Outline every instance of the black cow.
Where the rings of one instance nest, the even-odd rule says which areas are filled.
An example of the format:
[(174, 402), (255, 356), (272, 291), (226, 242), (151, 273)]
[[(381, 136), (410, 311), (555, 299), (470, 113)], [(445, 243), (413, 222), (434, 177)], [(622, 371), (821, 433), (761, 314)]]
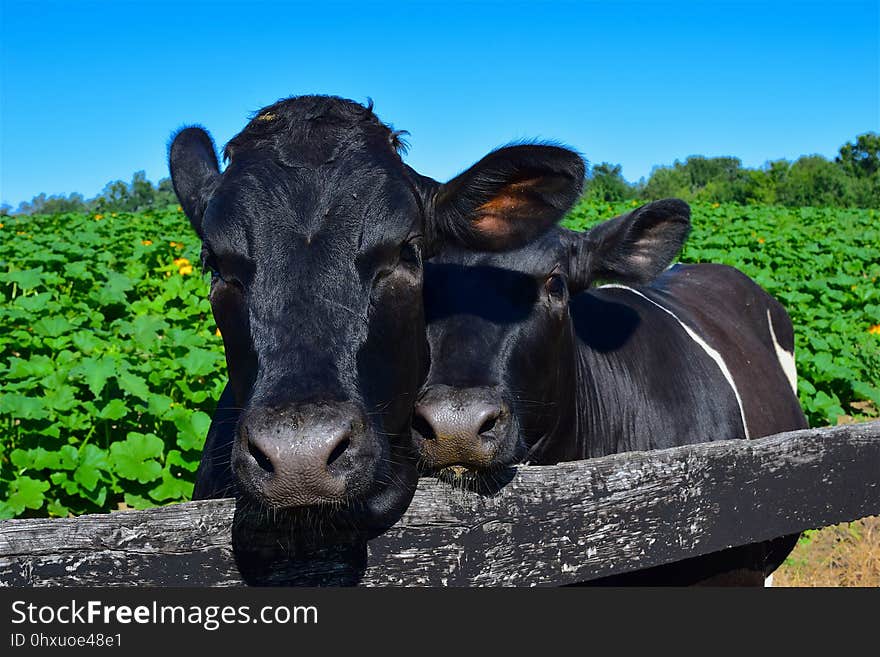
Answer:
[(584, 166), (578, 154), (556, 146), (524, 145), (498, 149), (445, 185), (419, 175), (402, 162), (400, 135), (381, 122), (370, 108), (337, 97), (304, 96), (286, 99), (261, 110), (225, 148), (226, 169), (221, 173), (212, 139), (201, 127), (178, 131), (170, 147), (170, 172), (181, 206), (202, 241), (202, 263), (212, 274), (210, 301), (225, 344), (229, 381), (215, 414), (198, 475), (195, 498), (224, 496), (236, 489), (264, 506), (316, 518), (314, 510), (364, 526), (381, 526), (403, 511), (418, 480), (410, 429), (413, 403), (428, 368), (422, 297), (423, 261), (450, 245), (496, 251), (520, 246), (550, 227), (567, 211), (581, 190)]
[[(654, 202), (580, 233), (557, 228), (523, 249), (501, 255), (446, 252), (426, 267), (425, 290), (431, 365), (414, 417), (414, 433), (426, 471), (471, 471), (464, 479), (491, 479), (502, 468), (515, 463), (550, 464), (635, 450), (655, 449), (718, 439), (753, 438), (807, 426), (796, 395), (792, 325), (783, 307), (749, 278), (732, 267), (709, 264), (669, 266), (690, 232), (689, 207), (680, 200)], [(646, 583), (757, 583), (781, 562), (795, 542), (790, 536), (768, 545), (756, 546), (612, 581)]]

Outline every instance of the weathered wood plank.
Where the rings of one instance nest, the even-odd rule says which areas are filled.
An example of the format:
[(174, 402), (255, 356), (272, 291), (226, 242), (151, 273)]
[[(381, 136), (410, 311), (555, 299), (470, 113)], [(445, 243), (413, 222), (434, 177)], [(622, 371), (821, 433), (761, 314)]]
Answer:
[[(880, 514), (880, 422), (813, 430), (805, 430), (749, 441), (725, 441), (541, 467), (518, 467), (511, 481), (492, 497), (454, 490), (432, 479), (423, 479), (408, 511), (394, 527), (364, 545), (334, 546), (303, 559), (274, 563), (260, 581), (271, 583), (391, 585), (561, 585), (662, 564), (869, 515)], [(62, 519), (11, 520), (0, 523), (0, 583), (11, 585), (237, 585), (245, 583), (233, 547), (234, 501), (217, 500), (180, 504), (157, 509)], [(266, 540), (283, 543), (285, 538), (247, 537), (244, 542)]]

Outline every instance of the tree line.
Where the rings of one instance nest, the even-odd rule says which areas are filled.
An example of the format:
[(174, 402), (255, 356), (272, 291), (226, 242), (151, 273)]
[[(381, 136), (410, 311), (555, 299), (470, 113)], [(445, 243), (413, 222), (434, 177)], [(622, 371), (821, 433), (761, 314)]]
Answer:
[(623, 178), (621, 166), (604, 162), (591, 167), (585, 187), (585, 197), (591, 200), (608, 202), (634, 199), (649, 200), (676, 196), (688, 201), (796, 206), (807, 206), (880, 208), (880, 134), (869, 132), (842, 146), (833, 161), (819, 155), (802, 156), (793, 162), (782, 160), (769, 161), (761, 168), (745, 168), (739, 158), (691, 156), (670, 166), (655, 167), (648, 178), (631, 184)]
[(47, 196), (44, 192), (36, 196), (29, 202), (23, 201), (14, 212), (8, 204), (0, 208), (0, 215), (19, 214), (29, 215), (38, 214), (52, 214), (72, 212), (93, 212), (97, 213), (116, 212), (139, 212), (151, 209), (161, 209), (179, 204), (169, 177), (162, 179), (155, 185), (147, 179), (144, 171), (135, 172), (130, 183), (118, 180), (107, 183), (100, 194), (93, 198), (85, 199), (81, 193), (73, 193), (69, 195), (55, 195)]
[[(621, 165), (603, 162), (589, 168), (583, 196), (592, 201), (611, 202), (635, 199), (646, 200), (675, 197), (690, 201), (797, 206), (864, 207), (880, 208), (880, 133), (868, 132), (843, 145), (833, 161), (819, 155), (802, 156), (793, 162), (785, 160), (770, 161), (760, 168), (745, 168), (739, 158), (692, 156), (668, 166), (656, 166), (648, 177), (631, 184), (623, 177)], [(14, 212), (8, 204), (0, 208), (0, 215), (17, 214), (49, 214), (69, 212), (138, 212), (178, 204), (169, 178), (162, 179), (155, 185), (145, 177), (145, 171), (137, 171), (129, 183), (119, 180), (108, 183), (97, 197), (86, 199), (78, 192), (67, 196), (39, 194), (29, 202), (22, 202)]]

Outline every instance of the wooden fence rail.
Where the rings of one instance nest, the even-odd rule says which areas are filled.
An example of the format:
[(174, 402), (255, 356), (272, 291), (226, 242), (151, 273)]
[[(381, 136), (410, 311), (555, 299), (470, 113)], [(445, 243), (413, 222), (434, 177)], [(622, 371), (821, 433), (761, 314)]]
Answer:
[[(385, 533), (360, 544), (330, 545), (305, 555), (267, 561), (262, 573), (246, 573), (233, 530), (236, 511), (234, 500), (199, 501), (152, 509), (64, 519), (19, 519), (0, 522), (0, 584), (17, 586), (98, 585), (239, 585), (247, 583), (398, 585), (562, 585), (635, 570), (880, 513), (880, 421), (870, 423), (797, 431), (755, 440), (725, 441), (541, 467), (521, 466), (512, 471), (510, 481), (492, 496), (457, 490), (432, 479), (423, 479), (405, 516)], [(237, 543), (257, 552), (277, 538), (249, 535)]]

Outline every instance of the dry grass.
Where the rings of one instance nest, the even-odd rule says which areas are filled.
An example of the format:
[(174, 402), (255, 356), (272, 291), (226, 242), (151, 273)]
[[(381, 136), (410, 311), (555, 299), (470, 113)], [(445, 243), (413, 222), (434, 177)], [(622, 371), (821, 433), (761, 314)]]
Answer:
[(845, 523), (806, 533), (788, 559), (774, 574), (773, 586), (800, 587), (880, 587), (880, 516), (872, 516), (850, 523)]

